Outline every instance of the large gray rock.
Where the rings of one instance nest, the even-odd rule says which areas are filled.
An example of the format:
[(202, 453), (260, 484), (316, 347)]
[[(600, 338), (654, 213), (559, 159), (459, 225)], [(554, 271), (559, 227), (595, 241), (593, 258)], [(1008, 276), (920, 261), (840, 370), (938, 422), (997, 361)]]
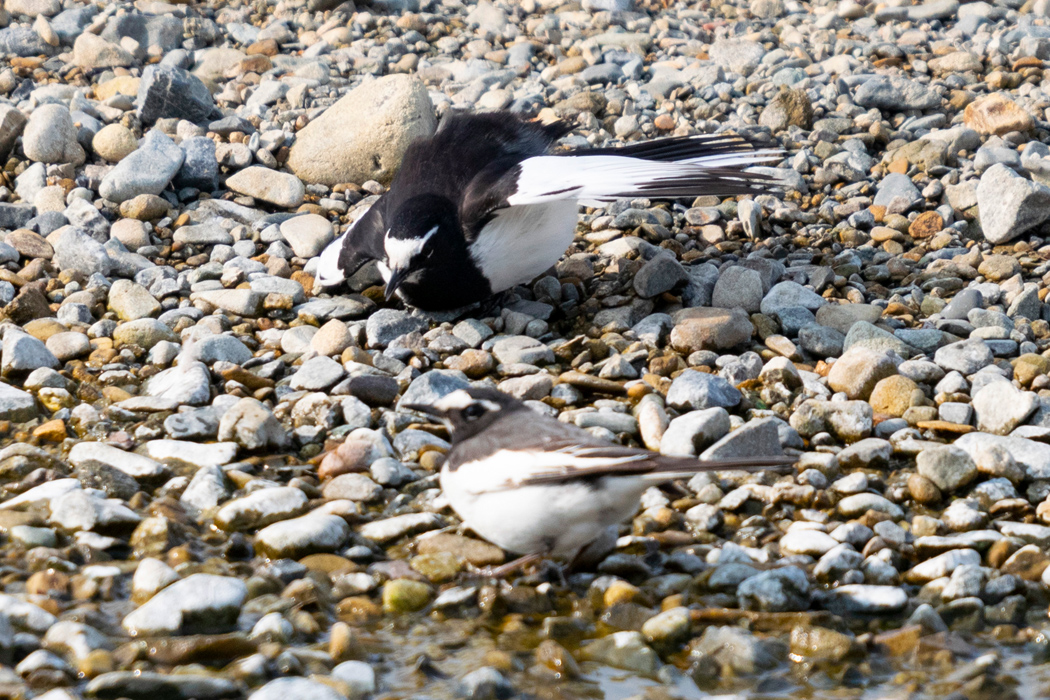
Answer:
[(86, 155), (84, 150), (77, 140), (77, 131), (68, 109), (61, 104), (45, 104), (37, 108), (31, 115), (25, 127), (23, 137), (23, 150), (30, 160), (47, 163), (68, 163), (78, 166), (85, 162)]
[(681, 373), (672, 383), (667, 395), (668, 406), (680, 411), (703, 409), (717, 407), (730, 408), (739, 404), (742, 396), (739, 390), (722, 377), (689, 369)]
[(1026, 179), (1004, 164), (994, 164), (981, 176), (977, 189), (977, 199), (981, 228), (987, 241), (996, 245), (1004, 243), (1018, 236), (1050, 219), (1050, 187)]
[(923, 202), (924, 199), (915, 184), (905, 175), (898, 173), (891, 173), (880, 182), (873, 203), (878, 206), (885, 206), (888, 213), (903, 213)]
[(163, 589), (147, 602), (124, 618), (122, 625), (130, 635), (147, 637), (185, 633), (225, 631), (232, 627), (247, 596), (247, 586), (238, 578), (205, 574), (194, 574)]
[(955, 370), (964, 375), (969, 375), (990, 364), (994, 359), (992, 351), (982, 339), (972, 338), (967, 340), (949, 344), (937, 350), (934, 356), (934, 361), (940, 366), (948, 371)]
[(0, 383), (0, 420), (9, 420), (16, 423), (25, 422), (35, 417), (38, 411), (33, 395), (4, 383)]
[(1023, 468), (1028, 479), (1035, 480), (1050, 479), (1050, 445), (1021, 437), (1011, 436), (1000, 436), (982, 432), (974, 432), (962, 436), (956, 440), (953, 446), (965, 451), (976, 462), (980, 461), (989, 450), (1000, 449), (1004, 450)]
[(54, 234), (57, 238), (54, 245), (54, 261), (60, 270), (80, 272), (89, 277), (93, 274), (109, 275), (113, 267), (113, 262), (102, 244), (97, 241), (85, 230), (72, 226), (67, 226)]
[(447, 370), (431, 370), (421, 375), (414, 380), (398, 402), (398, 407), (410, 404), (428, 405), (457, 390), (469, 387), (469, 383), (463, 374), (457, 371)]
[(2, 348), (2, 373), (6, 375), (11, 373), (30, 372), (41, 367), (56, 368), (60, 366), (59, 362), (42, 341), (25, 333), (15, 330), (10, 330), (5, 333)]
[(134, 39), (141, 47), (158, 46), (167, 52), (181, 46), (184, 36), (183, 20), (173, 14), (159, 15), (128, 11), (128, 12), (111, 16), (101, 33), (102, 38), (118, 44), (123, 37)]
[(243, 364), (252, 358), (252, 351), (237, 338), (231, 335), (212, 335), (199, 339), (187, 347), (186, 356), (209, 365), (219, 361), (237, 364)]
[(1019, 390), (1009, 381), (994, 381), (985, 385), (973, 396), (972, 407), (977, 417), (977, 426), (979, 430), (998, 435), (1007, 435), (1024, 422), (1039, 406), (1038, 396), (1032, 392)]
[(332, 185), (345, 182), (388, 181), (393, 177), (409, 144), (416, 139), (432, 135), (436, 125), (434, 109), (424, 84), (416, 78), (408, 75), (390, 75), (361, 85), (343, 97), (320, 116), (298, 132), (289, 156), (288, 167), (305, 182)]
[(753, 419), (726, 435), (700, 455), (700, 460), (740, 459), (759, 457), (779, 456), (783, 454), (779, 438), (778, 424), (783, 424), (776, 418)]
[(866, 81), (857, 88), (854, 94), (854, 101), (862, 107), (871, 108), (896, 112), (913, 109), (924, 110), (938, 108), (941, 104), (941, 95), (926, 85), (906, 78), (877, 76)]
[(207, 87), (199, 78), (180, 68), (161, 64), (149, 65), (143, 73), (136, 100), (136, 107), (143, 124), (152, 124), (162, 118), (178, 118), (197, 123), (206, 122), (215, 112), (215, 105), (213, 97)]
[(350, 533), (350, 528), (340, 516), (325, 514), (309, 514), (302, 517), (271, 524), (258, 532), (255, 537), (255, 547), (272, 559), (287, 558), (299, 559), (310, 554), (335, 551), (346, 543)]
[(203, 405), (210, 400), (210, 373), (202, 362), (194, 361), (186, 357), (177, 366), (162, 371), (148, 379), (143, 387), (145, 395), (157, 398), (167, 399), (181, 405)]
[(772, 287), (763, 299), (760, 305), (760, 309), (763, 314), (772, 316), (780, 309), (787, 307), (802, 307), (814, 312), (828, 303), (826, 299), (817, 294), (811, 289), (806, 288), (796, 282), (790, 281), (783, 281)]
[(394, 309), (382, 309), (369, 316), (366, 326), (366, 336), (369, 347), (382, 348), (403, 335), (414, 332), (426, 332), (429, 326), (425, 318), (404, 310)]
[(124, 158), (108, 173), (99, 186), (99, 194), (106, 199), (119, 203), (133, 198), (141, 194), (159, 195), (167, 186), (183, 164), (184, 151), (159, 129), (152, 129), (146, 135), (139, 148)]
[(766, 53), (764, 47), (756, 42), (743, 39), (720, 39), (712, 44), (709, 54), (712, 61), (723, 68), (746, 77), (756, 70)]
[(239, 531), (255, 529), (295, 517), (301, 514), (307, 506), (307, 497), (301, 490), (293, 487), (280, 486), (260, 489), (224, 504), (215, 515), (215, 525), (225, 531)]
[(720, 407), (688, 412), (672, 420), (660, 439), (660, 452), (665, 455), (674, 456), (696, 456), (702, 450), (719, 440), (730, 431), (731, 423), (727, 411)]
[(266, 447), (283, 448), (288, 442), (288, 435), (280, 423), (266, 406), (254, 398), (243, 398), (223, 415), (219, 425), (218, 440), (223, 441), (232, 441), (249, 450), (261, 449)]
[(749, 313), (754, 313), (760, 310), (764, 292), (762, 278), (759, 272), (743, 266), (731, 266), (722, 271), (714, 288), (711, 302), (712, 306), (729, 309), (740, 308)]
[(239, 171), (227, 179), (226, 185), (230, 190), (285, 208), (294, 208), (302, 204), (305, 194), (305, 188), (300, 179), (293, 175), (261, 166), (252, 166)]
[(0, 53), (22, 57), (30, 57), (42, 55), (49, 56), (55, 54), (55, 48), (43, 40), (39, 34), (28, 26), (18, 25), (13, 25), (0, 29)]
[(344, 696), (326, 684), (300, 677), (286, 677), (272, 680), (249, 696), (249, 700), (345, 700)]
[(737, 590), (738, 601), (743, 610), (758, 610), (764, 612), (785, 612), (806, 610), (809, 606), (810, 588), (805, 572), (798, 567), (791, 566), (764, 572), (743, 581)]
[(918, 454), (916, 461), (918, 473), (931, 481), (945, 493), (950, 493), (964, 486), (977, 477), (978, 469), (966, 450), (954, 445), (931, 445)]

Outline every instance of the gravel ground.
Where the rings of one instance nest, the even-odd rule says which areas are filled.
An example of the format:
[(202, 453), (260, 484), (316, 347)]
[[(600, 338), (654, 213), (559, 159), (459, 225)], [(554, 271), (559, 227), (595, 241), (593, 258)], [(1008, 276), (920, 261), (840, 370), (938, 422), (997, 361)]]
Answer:
[[(1031, 698), (1050, 693), (1047, 608), (1050, 597), (1050, 87), (1050, 2), (756, 1), (669, 3), (604, 0), (467, 4), (452, 0), (202, 2), (6, 0), (0, 13), (0, 375), (0, 554), (0, 689), (10, 698), (172, 700), (356, 700), (366, 698), (646, 697)], [(318, 253), (384, 191), (406, 146), (451, 110), (504, 110), (574, 123), (564, 146), (608, 145), (667, 135), (735, 131), (786, 154), (770, 171), (786, 182), (783, 194), (750, 200), (624, 201), (582, 213), (575, 244), (550, 274), (465, 317), (425, 315), (385, 304), (375, 269), (362, 269), (339, 296), (313, 289)], [(432, 400), (471, 382), (488, 383), (603, 437), (675, 455), (739, 457), (782, 449), (799, 457), (791, 474), (718, 473), (645, 494), (642, 512), (563, 586), (545, 570), (497, 583), (471, 573), (506, 556), (458, 527), (436, 484), (448, 435), (397, 406)]]

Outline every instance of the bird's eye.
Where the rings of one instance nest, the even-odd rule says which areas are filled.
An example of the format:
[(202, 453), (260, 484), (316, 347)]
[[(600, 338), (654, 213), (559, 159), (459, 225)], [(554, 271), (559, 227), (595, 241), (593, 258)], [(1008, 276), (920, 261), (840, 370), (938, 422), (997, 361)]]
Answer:
[(482, 416), (486, 412), (484, 407), (478, 404), (472, 404), (464, 409), (463, 416), (469, 420), (474, 420)]

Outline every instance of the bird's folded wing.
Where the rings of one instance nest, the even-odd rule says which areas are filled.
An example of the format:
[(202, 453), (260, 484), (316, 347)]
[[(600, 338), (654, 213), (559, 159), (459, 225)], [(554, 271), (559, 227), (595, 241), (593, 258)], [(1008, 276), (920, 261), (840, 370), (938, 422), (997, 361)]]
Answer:
[(607, 476), (637, 476), (658, 481), (668, 481), (707, 471), (775, 469), (793, 464), (796, 459), (782, 455), (760, 456), (748, 458), (704, 461), (680, 457), (665, 457), (645, 450), (614, 445), (574, 444), (551, 443), (541, 459), (535, 460), (529, 470), (507, 483), (506, 488), (596, 479)]
[(642, 141), (620, 146), (601, 148), (575, 149), (558, 155), (567, 156), (593, 156), (602, 155), (625, 156), (642, 160), (673, 162), (707, 159), (716, 156), (724, 156), (732, 154), (740, 154), (744, 155), (758, 151), (755, 142), (745, 136), (724, 133), (681, 136), (676, 136), (652, 140)]
[(720, 153), (693, 159), (670, 162), (615, 155), (540, 156), (527, 159), (503, 177), (514, 179), (513, 193), (506, 198), (509, 206), (536, 204), (572, 198), (585, 202), (607, 202), (630, 197), (677, 197), (755, 195), (770, 192), (779, 182), (769, 175), (747, 172), (746, 167), (780, 159), (778, 151), (751, 151), (744, 153)]
[(375, 260), (382, 260), (385, 256), (383, 245), (384, 233), (382, 214), (383, 207), (380, 199), (354, 222), (349, 225), (348, 231), (328, 245), (321, 253), (317, 273), (316, 282), (323, 286), (333, 286), (341, 283), (351, 276), (366, 263)]

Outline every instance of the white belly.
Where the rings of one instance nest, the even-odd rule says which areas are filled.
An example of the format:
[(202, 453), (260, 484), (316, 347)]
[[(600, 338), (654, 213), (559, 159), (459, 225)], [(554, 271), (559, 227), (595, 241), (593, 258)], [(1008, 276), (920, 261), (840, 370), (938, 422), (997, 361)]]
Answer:
[(640, 497), (647, 485), (636, 479), (626, 478), (607, 479), (600, 482), (603, 488), (592, 488), (584, 484), (537, 485), (510, 489), (492, 489), (479, 481), (493, 483), (487, 479), (477, 479), (480, 468), (468, 464), (453, 472), (444, 469), (441, 476), (442, 487), (453, 508), (467, 526), (484, 539), (513, 553), (522, 555), (535, 553), (570, 558), (596, 539), (609, 527), (621, 523), (637, 511)]
[(577, 219), (578, 206), (574, 198), (539, 204), (513, 206), (504, 209), (485, 226), (470, 248), (475, 262), (491, 284), (494, 293), (531, 281), (555, 264), (573, 241)]

